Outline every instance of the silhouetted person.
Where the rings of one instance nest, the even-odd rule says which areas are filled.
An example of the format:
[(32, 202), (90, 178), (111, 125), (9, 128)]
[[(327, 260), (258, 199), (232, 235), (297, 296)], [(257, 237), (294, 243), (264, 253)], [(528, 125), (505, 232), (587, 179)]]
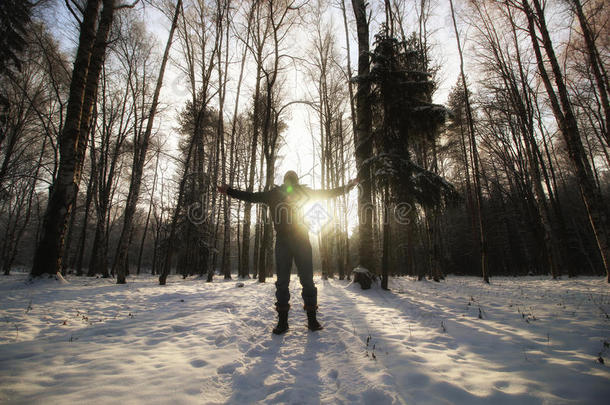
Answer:
[(298, 175), (293, 171), (288, 171), (284, 177), (284, 184), (275, 187), (269, 191), (257, 192), (248, 192), (231, 188), (227, 185), (219, 186), (217, 190), (234, 198), (255, 203), (263, 203), (269, 205), (276, 232), (275, 254), (277, 279), (276, 284), (276, 308), (279, 320), (277, 326), (273, 329), (273, 333), (278, 334), (284, 333), (288, 328), (289, 294), (290, 271), (294, 259), (302, 287), (302, 296), (308, 320), (308, 328), (313, 331), (323, 329), (316, 318), (317, 302), (317, 289), (313, 281), (312, 248), (309, 240), (308, 229), (304, 221), (302, 209), (304, 204), (309, 201), (334, 197), (342, 195), (358, 183), (357, 179), (352, 180), (345, 186), (327, 190), (313, 190), (299, 183)]

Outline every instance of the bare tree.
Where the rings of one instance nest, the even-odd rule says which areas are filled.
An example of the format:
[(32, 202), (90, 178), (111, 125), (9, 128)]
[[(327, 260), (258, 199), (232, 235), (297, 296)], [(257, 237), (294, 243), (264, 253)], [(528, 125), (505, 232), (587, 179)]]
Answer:
[(177, 0), (173, 18), (161, 64), (153, 97), (148, 116), (146, 129), (141, 138), (134, 142), (135, 147), (130, 187), (124, 214), (124, 222), (115, 257), (113, 267), (113, 272), (117, 274), (117, 284), (123, 284), (126, 282), (125, 277), (125, 268), (124, 264), (126, 260), (136, 207), (139, 197), (144, 165), (152, 132), (154, 120), (156, 114), (165, 71), (172, 43), (174, 33), (178, 23), (178, 19), (182, 5), (182, 0)]
[(461, 43), (455, 15), (455, 11), (453, 5), (453, 0), (450, 0), (450, 4), (452, 13), (452, 19), (457, 43), (458, 51), (460, 58), (460, 75), (464, 94), (465, 108), (469, 133), (473, 166), (473, 171), (475, 194), (477, 221), (479, 232), (479, 245), (481, 274), (485, 282), (489, 284), (489, 273), (487, 268), (486, 247), (485, 235), (482, 211), (482, 194), (480, 180), (479, 155), (475, 136), (474, 123), (470, 102), (469, 93), (464, 70), (464, 61)]
[[(60, 139), (60, 159), (58, 175), (53, 184), (45, 216), (42, 236), (35, 253), (31, 274), (36, 277), (45, 274), (56, 274), (61, 268), (64, 246), (64, 237), (68, 220), (79, 185), (87, 139), (83, 134), (88, 134), (92, 110), (97, 90), (99, 75), (104, 61), (108, 35), (114, 14), (115, 8), (115, 0), (87, 0), (80, 26), (79, 43), (73, 70), (65, 123)], [(104, 3), (99, 21), (97, 24), (98, 10)]]
[[(578, 179), (580, 192), (584, 202), (607, 276), (607, 280), (610, 284), (610, 248), (608, 244), (608, 225), (606, 208), (602, 200), (601, 192), (595, 183), (591, 167), (582, 142), (578, 123), (576, 119), (564, 77), (547, 27), (544, 11), (539, 0), (533, 0), (533, 10), (528, 0), (520, 1), (520, 7), (527, 19), (529, 33), (538, 64), (538, 69), (543, 81), (552, 107), (553, 113), (566, 143), (569, 156)], [(546, 59), (550, 64), (555, 87), (547, 70), (540, 45), (540, 41), (546, 54)], [(541, 37), (541, 41), (537, 38), (539, 33)]]
[(358, 44), (358, 69), (356, 98), (356, 125), (354, 129), (354, 145), (358, 175), (360, 179), (358, 203), (359, 233), (359, 244), (358, 249), (360, 265), (374, 272), (376, 267), (373, 249), (373, 228), (372, 182), (370, 169), (366, 162), (372, 155), (372, 114), (370, 102), (371, 85), (369, 75), (370, 71), (369, 48), (369, 18), (366, 11), (366, 2), (362, 0), (352, 0), (352, 6), (356, 20)]

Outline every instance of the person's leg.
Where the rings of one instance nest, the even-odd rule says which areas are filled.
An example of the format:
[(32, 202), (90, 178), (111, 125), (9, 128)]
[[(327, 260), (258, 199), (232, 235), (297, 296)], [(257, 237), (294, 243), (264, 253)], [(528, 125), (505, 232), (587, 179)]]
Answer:
[(275, 252), (277, 281), (276, 282), (276, 309), (278, 313), (278, 325), (273, 329), (273, 333), (278, 335), (288, 331), (288, 312), (290, 307), (289, 302), (290, 295), (289, 292), (290, 272), (293, 259), (293, 255), (286, 239), (279, 235), (276, 240)]
[(317, 301), (317, 289), (314, 283), (313, 278), (312, 249), (308, 239), (302, 241), (298, 241), (294, 246), (294, 252), (295, 260), (298, 270), (299, 277), (302, 287), (302, 296), (304, 303), (304, 308), (307, 312), (308, 324), (308, 328), (313, 331), (324, 329), (316, 319)]
[(315, 310), (317, 306), (317, 289), (314, 284), (313, 277), (312, 248), (308, 239), (302, 240), (294, 241), (293, 245), (294, 253), (294, 258), (298, 271), (300, 282), (302, 286), (302, 296), (306, 310)]
[(289, 242), (285, 237), (278, 235), (276, 239), (275, 251), (276, 269), (277, 280), (275, 284), (276, 286), (276, 306), (278, 310), (283, 309), (288, 310), (290, 296), (289, 289), (290, 275), (293, 259), (293, 254)]

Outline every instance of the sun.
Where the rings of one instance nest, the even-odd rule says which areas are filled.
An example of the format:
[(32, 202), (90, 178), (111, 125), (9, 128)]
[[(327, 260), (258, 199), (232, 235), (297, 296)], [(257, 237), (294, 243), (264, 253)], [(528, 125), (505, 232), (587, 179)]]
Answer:
[(317, 201), (315, 202), (308, 203), (303, 206), (303, 210), (304, 214), (303, 216), (304, 222), (310, 233), (316, 234), (320, 233), (323, 229), (331, 223), (333, 218), (332, 214), (328, 212), (322, 203)]

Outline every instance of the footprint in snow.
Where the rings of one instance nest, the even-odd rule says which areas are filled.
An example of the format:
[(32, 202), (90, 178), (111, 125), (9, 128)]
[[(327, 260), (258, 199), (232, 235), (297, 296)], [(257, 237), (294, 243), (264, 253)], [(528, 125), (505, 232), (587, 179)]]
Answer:
[(208, 364), (205, 360), (199, 359), (195, 359), (190, 362), (191, 366), (195, 368), (200, 368)]
[(231, 374), (242, 364), (239, 362), (231, 362), (233, 363), (229, 363), (222, 366), (217, 369), (217, 373), (222, 374)]

